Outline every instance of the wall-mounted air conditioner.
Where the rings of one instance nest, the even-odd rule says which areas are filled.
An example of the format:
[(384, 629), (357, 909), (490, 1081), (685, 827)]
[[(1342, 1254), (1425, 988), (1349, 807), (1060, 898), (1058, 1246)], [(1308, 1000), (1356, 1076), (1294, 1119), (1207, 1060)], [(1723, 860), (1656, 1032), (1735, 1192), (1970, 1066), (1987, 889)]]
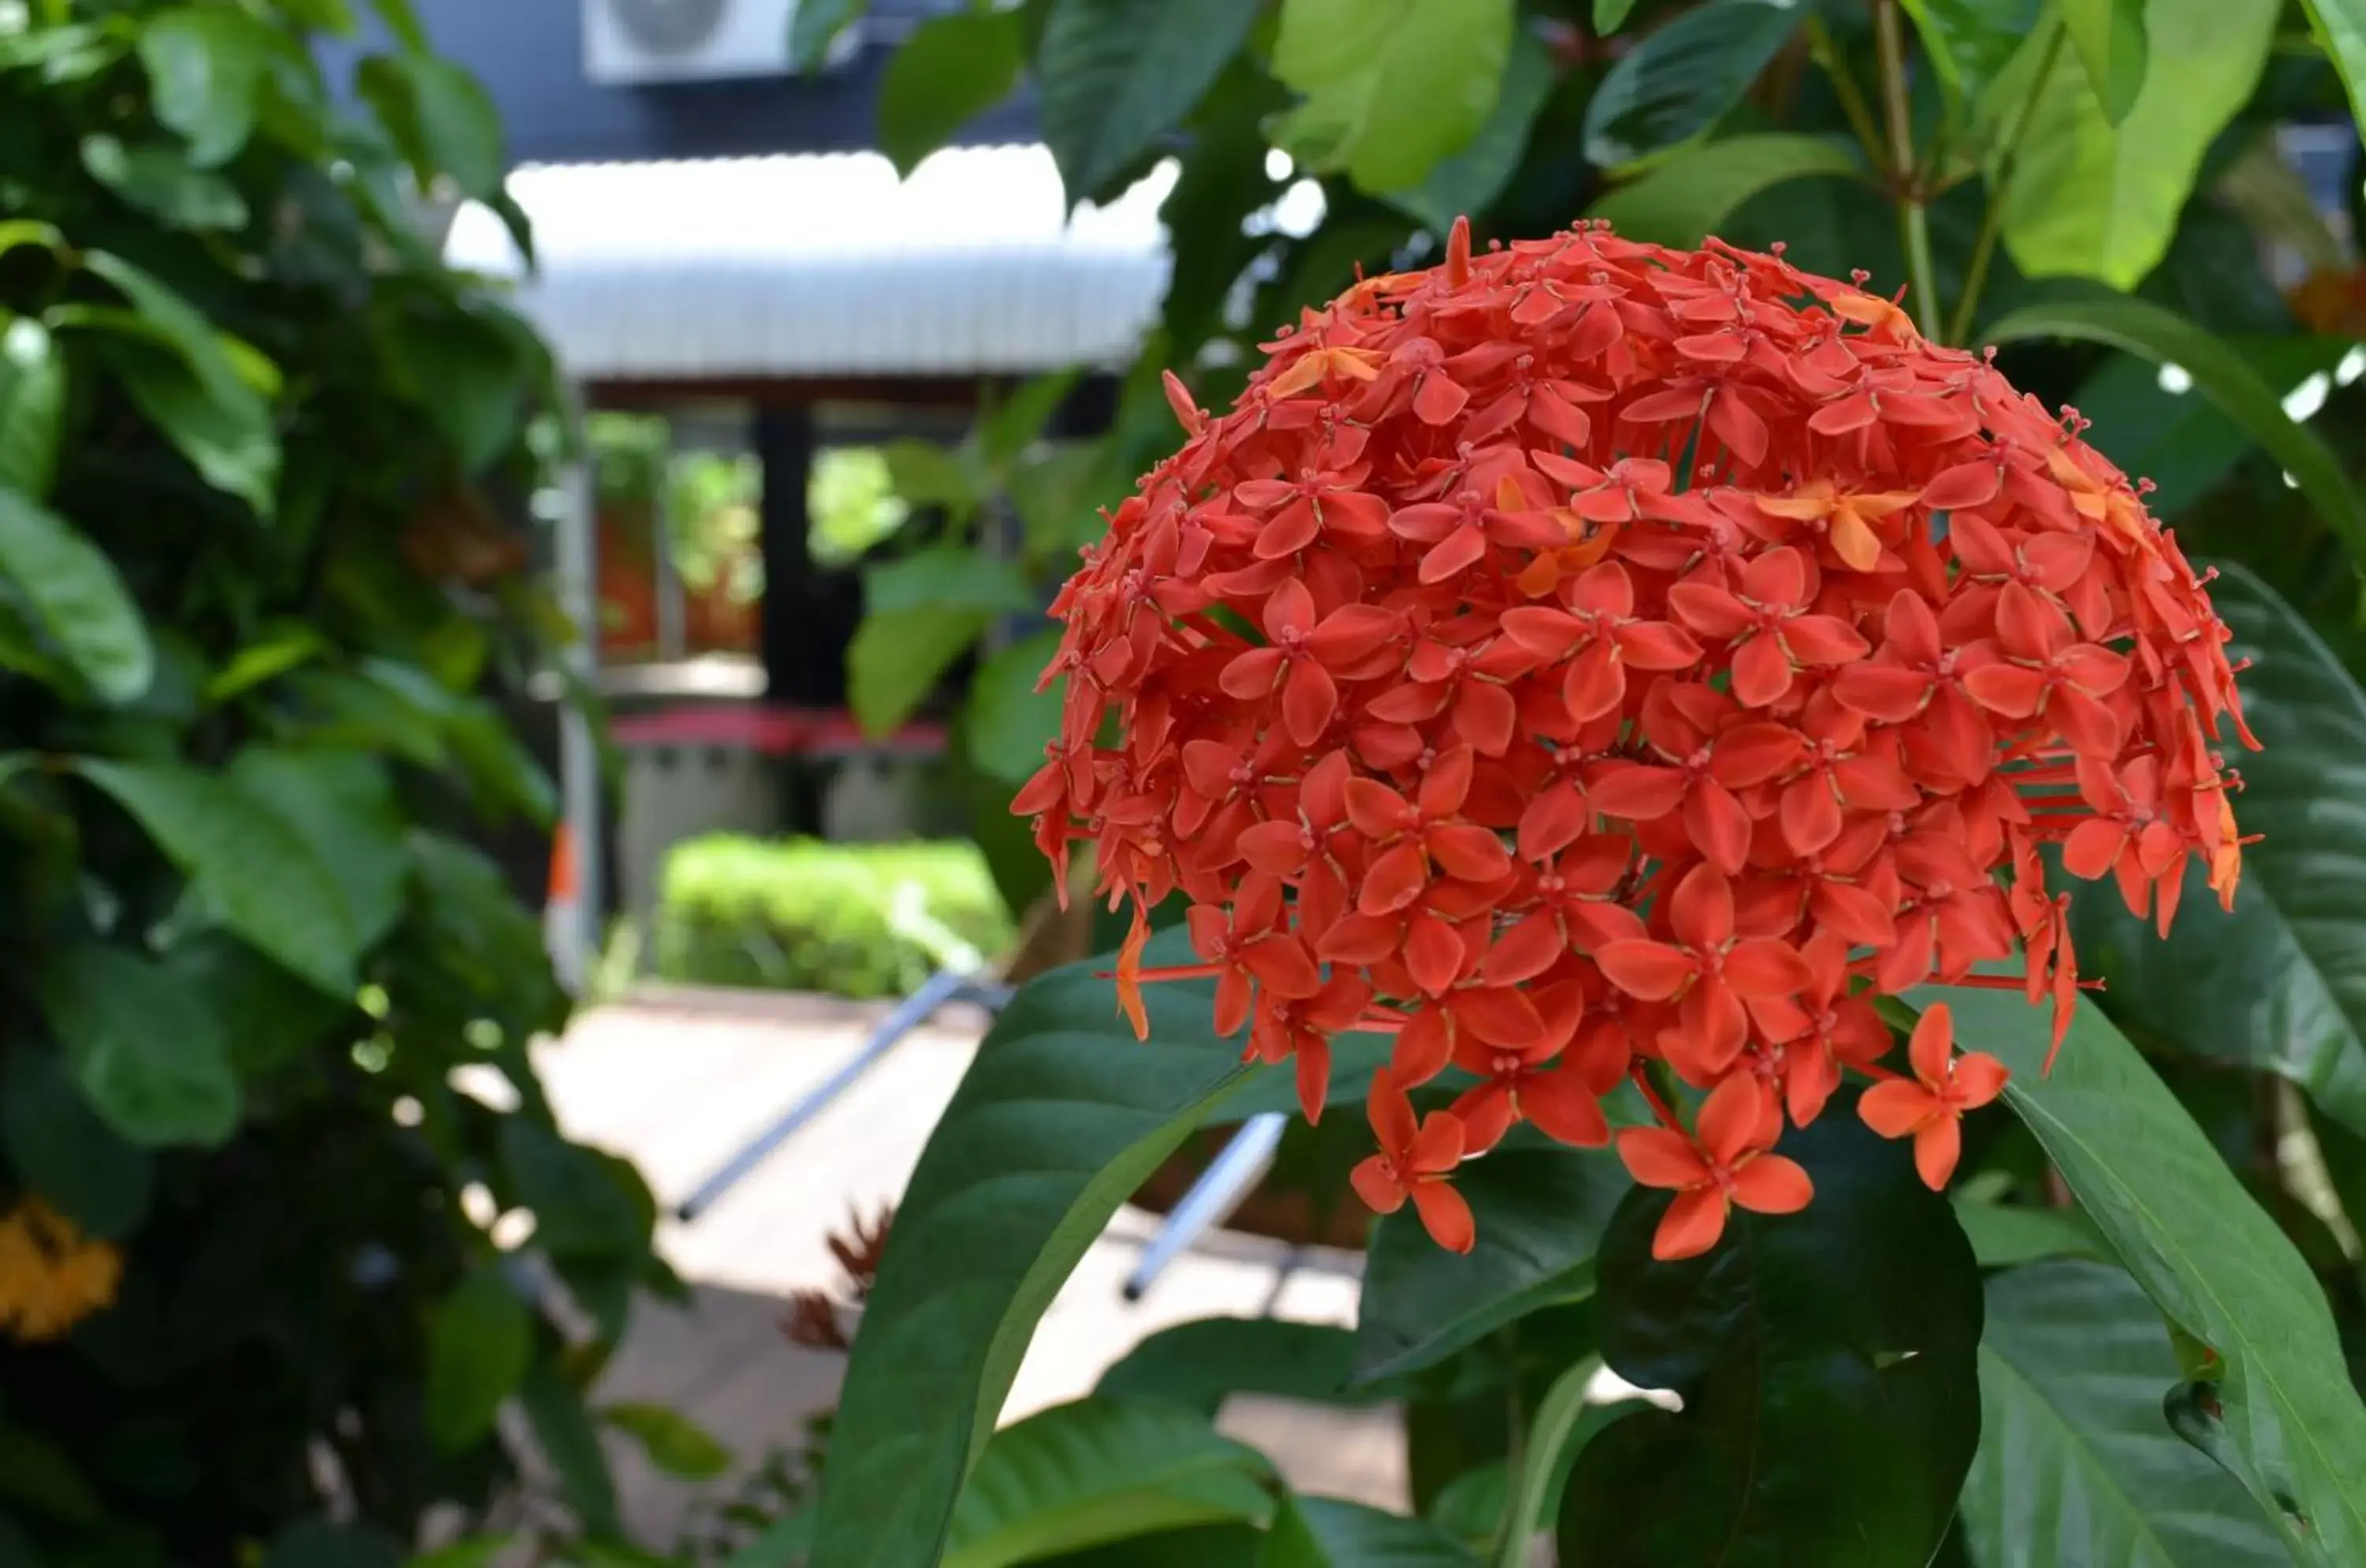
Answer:
[[(773, 76), (788, 72), (788, 31), (799, 0), (582, 0), (585, 73), (592, 83), (613, 85)], [(827, 65), (839, 62), (856, 48), (856, 28), (851, 27), (839, 36)]]

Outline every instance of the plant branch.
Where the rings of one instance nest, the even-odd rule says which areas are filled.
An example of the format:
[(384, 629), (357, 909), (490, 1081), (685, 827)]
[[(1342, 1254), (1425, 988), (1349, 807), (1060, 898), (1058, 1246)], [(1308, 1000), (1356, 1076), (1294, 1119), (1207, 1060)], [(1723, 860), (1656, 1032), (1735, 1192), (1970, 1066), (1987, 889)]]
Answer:
[(1935, 339), (1939, 332), (1938, 306), (1924, 194), (1921, 187), (1913, 142), (1898, 0), (1875, 0), (1874, 14), (1880, 87), (1889, 141), (1889, 162), (1914, 316), (1923, 336)]
[(2057, 15), (2053, 20), (2027, 95), (2001, 144), (1980, 228), (1967, 266), (1963, 290), (1950, 324), (1946, 342), (1960, 346), (1969, 336), (1987, 273), (1999, 238), (2005, 200), (2017, 165), (2019, 149), (2024, 139), (2067, 34)]
[(1869, 158), (1877, 168), (1884, 163), (1881, 136), (1865, 97), (1840, 54), (1835, 39), (1821, 17), (1810, 10), (1802, 26), (1813, 58), (1831, 83), (1836, 98)]

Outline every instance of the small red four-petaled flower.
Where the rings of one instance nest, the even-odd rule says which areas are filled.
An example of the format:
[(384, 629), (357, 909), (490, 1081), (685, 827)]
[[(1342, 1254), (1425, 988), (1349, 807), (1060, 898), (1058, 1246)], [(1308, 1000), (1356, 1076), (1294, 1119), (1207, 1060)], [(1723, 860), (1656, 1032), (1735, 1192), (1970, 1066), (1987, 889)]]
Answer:
[[(1368, 278), (1278, 338), (1230, 412), (1209, 415), (1171, 374), (1165, 389), (1189, 439), (1117, 509), (1053, 606), (1065, 633), (1044, 680), (1065, 682), (1061, 734), (1016, 804), (1057, 866), (1084, 843), (1105, 894), (1136, 913), (1117, 968), (1121, 1004), (1141, 1031), (1144, 980), (1217, 976), (1219, 1025), (1264, 1060), (1295, 1059), (1307, 1113), (1321, 1109), (1335, 1034), (1361, 1028), (1396, 1036), (1369, 1102), (1381, 1148), (1355, 1181), (1375, 1208), (1412, 1202), (1441, 1242), (1468, 1247), (1471, 1221), (1449, 1178), (1522, 1122), (1561, 1143), (1600, 1145), (1610, 1134), (1602, 1100), (1632, 1077), (1672, 1076), (1695, 1091), (1619, 1141), (1639, 1179), (1681, 1191), (1656, 1244), (1664, 1257), (1713, 1246), (1729, 1203), (1779, 1213), (1808, 1201), (1806, 1176), (1772, 1148), (1822, 1111), (1847, 1073), (1875, 1078), (1857, 1112), (1882, 1134), (1912, 1137), (1923, 1179), (1941, 1186), (1955, 1165), (1960, 1116), (2000, 1091), (2002, 1066), (1954, 1049), (1946, 1012), (1927, 1013), (1898, 1077), (1872, 998), (1932, 982), (2011, 986), (2056, 1007), (2057, 1047), (2079, 986), (2063, 896), (2046, 888), (2044, 847), (2167, 927), (2191, 860), (2226, 902), (2241, 869), (2220, 720), (2247, 744), (2221, 624), (2196, 573), (2119, 469), (1978, 356), (1926, 343), (1892, 301), (1722, 243), (1690, 252), (1625, 242), (1597, 224), (1475, 254), (1459, 225), (1437, 267)], [(1147, 908), (1179, 892), (1199, 963), (1144, 970)], [(1406, 1094), (1452, 1068), (1459, 1098), (1418, 1122)]]

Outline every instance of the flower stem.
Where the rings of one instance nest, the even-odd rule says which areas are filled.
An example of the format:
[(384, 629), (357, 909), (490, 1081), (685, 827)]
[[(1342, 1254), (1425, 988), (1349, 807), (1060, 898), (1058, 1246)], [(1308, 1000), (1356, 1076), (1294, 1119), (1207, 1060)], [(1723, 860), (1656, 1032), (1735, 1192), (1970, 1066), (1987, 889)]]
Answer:
[(1913, 144), (1898, 0), (1875, 0), (1874, 17), (1881, 92), (1889, 141), (1889, 162), (1914, 316), (1924, 337), (1936, 340), (1939, 331), (1934, 267), (1930, 241), (1924, 193), (1919, 176)]
[(2019, 147), (2023, 141), (2067, 34), (2057, 15), (2053, 21), (2031, 82), (2031, 88), (2002, 143), (1980, 229), (1968, 264), (1963, 290), (1951, 321), (1946, 342), (1960, 346), (1968, 339), (1989, 266), (2000, 235), (2005, 199), (2017, 165)]
[(1877, 166), (1884, 161), (1881, 137), (1865, 97), (1839, 51), (1835, 41), (1822, 17), (1810, 10), (1802, 26), (1813, 59), (1830, 80), (1839, 105), (1871, 161)]

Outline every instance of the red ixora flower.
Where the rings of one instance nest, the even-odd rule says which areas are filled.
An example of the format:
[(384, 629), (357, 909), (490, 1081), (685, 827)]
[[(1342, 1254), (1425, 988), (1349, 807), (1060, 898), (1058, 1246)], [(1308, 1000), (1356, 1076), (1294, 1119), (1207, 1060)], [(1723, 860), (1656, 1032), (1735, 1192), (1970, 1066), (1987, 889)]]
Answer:
[[(2198, 575), (2120, 471), (1980, 356), (1926, 343), (1890, 300), (1715, 241), (1696, 252), (1625, 242), (1598, 223), (1476, 254), (1458, 224), (1439, 266), (1367, 278), (1277, 338), (1230, 412), (1209, 415), (1171, 374), (1166, 387), (1189, 439), (1119, 507), (1053, 605), (1065, 637), (1044, 681), (1065, 681), (1063, 731), (1016, 806), (1063, 874), (1072, 844), (1089, 844), (1102, 893), (1137, 916), (1118, 975), (1121, 1005), (1142, 1028), (1141, 982), (1209, 975), (1255, 1055), (1299, 1057), (1308, 1110), (1319, 1107), (1332, 1033), (1370, 1028), (1398, 1040), (1369, 1101), (1381, 1148), (1355, 1183), (1376, 1207), (1413, 1201), (1438, 1240), (1467, 1247), (1470, 1222), (1448, 1179), (1521, 1121), (1563, 1142), (1601, 1143), (1600, 1100), (1656, 1064), (1705, 1096), (1692, 1128), (1656, 1093), (1658, 1126), (1621, 1134), (1639, 1179), (1684, 1190), (1655, 1246), (1667, 1257), (1713, 1246), (1729, 1202), (1783, 1213), (1808, 1200), (1805, 1173), (1771, 1152), (1786, 1127), (1820, 1115), (1843, 1068), (1882, 1079), (1857, 1102), (1876, 1131), (1913, 1138), (1925, 1179), (1944, 1182), (1962, 1111), (1995, 1098), (2005, 1070), (1989, 1056), (1955, 1056), (1945, 1013), (1927, 1016), (1899, 1077), (1869, 998), (1932, 981), (2010, 986), (2056, 1004), (2057, 1047), (2079, 979), (2060, 897), (2045, 888), (2043, 847), (2167, 925), (2191, 856), (2227, 903), (2241, 866), (2220, 721), (2248, 745), (2221, 624)], [(1147, 908), (1178, 890), (1192, 903), (1199, 964), (1144, 971)], [(1453, 1064), (1481, 1085), (1417, 1125), (1404, 1093)]]

